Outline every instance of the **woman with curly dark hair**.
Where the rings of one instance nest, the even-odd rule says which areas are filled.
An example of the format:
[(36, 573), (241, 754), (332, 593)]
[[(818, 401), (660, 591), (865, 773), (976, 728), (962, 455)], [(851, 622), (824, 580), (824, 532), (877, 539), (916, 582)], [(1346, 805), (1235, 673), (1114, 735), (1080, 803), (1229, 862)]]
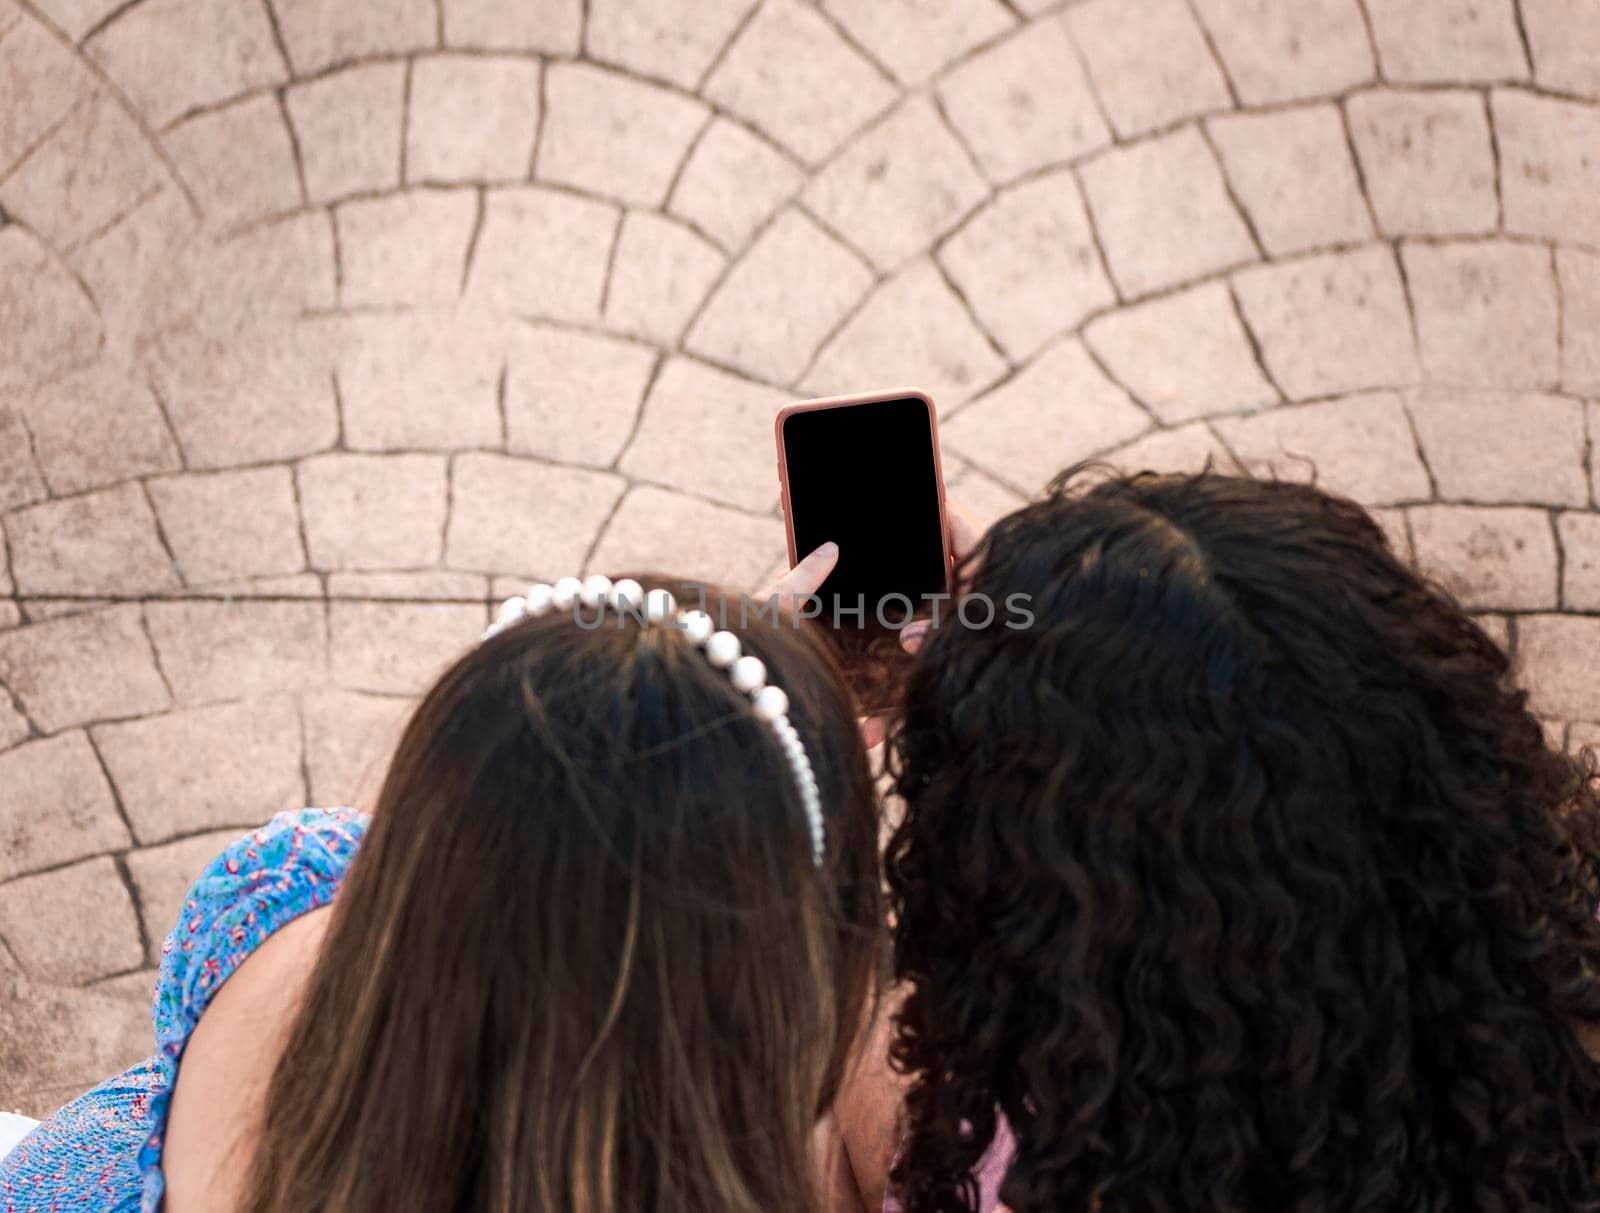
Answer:
[(976, 1208), (975, 1164), (1008, 1124), (1016, 1146), (999, 1195), (1012, 1212), (1206, 1210), (1241, 1212), (1600, 1210), (1600, 1071), (1575, 1034), (1600, 1019), (1595, 874), (1574, 842), (1573, 818), (1596, 811), (1594, 770), (1550, 751), (1502, 652), (1445, 592), (1414, 575), (1359, 506), (1309, 487), (1211, 475), (1088, 480), (1070, 472), (1043, 499), (996, 524), (970, 559), (969, 594), (1029, 595), (1036, 618), (1027, 629), (943, 627), (928, 632), (889, 748), (906, 814), (888, 849), (897, 974), (908, 990), (892, 1054), (911, 1079), (895, 1185), (908, 1213)]

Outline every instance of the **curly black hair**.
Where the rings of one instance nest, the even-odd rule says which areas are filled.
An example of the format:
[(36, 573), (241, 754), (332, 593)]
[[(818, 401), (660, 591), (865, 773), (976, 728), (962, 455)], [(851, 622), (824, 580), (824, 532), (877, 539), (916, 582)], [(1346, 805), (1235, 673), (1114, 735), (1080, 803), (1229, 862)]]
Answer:
[(1571, 825), (1596, 813), (1595, 766), (1551, 751), (1502, 650), (1444, 592), (1409, 570), (1360, 506), (1309, 486), (1224, 476), (1087, 476), (1077, 469), (992, 529), (969, 565), (971, 593), (1030, 596), (1031, 627), (936, 628), (915, 663), (889, 758), (907, 812), (887, 850), (898, 976), (909, 988), (892, 1056), (911, 1077), (906, 1146), (893, 1177), (909, 1213), (973, 1209), (972, 1169), (1005, 1116), (1018, 1142), (1001, 1197), (1014, 1212), (1208, 1210), (1242, 1212), (1600, 1210), (1600, 1071), (1574, 1033), (1600, 1019), (1600, 946), (1594, 870)]

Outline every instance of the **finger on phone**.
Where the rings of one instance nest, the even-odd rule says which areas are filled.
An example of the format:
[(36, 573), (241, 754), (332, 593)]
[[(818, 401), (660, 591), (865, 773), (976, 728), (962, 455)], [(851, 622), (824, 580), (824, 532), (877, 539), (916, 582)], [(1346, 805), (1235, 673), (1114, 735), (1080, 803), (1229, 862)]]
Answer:
[(947, 501), (946, 508), (952, 553), (958, 559), (963, 558), (976, 548), (983, 536), (984, 530), (970, 513), (957, 503), (952, 501)]
[(918, 620), (909, 624), (901, 630), (899, 639), (902, 649), (909, 654), (915, 654), (922, 646), (931, 627), (930, 621), (924, 620)]
[(795, 598), (814, 594), (837, 564), (839, 553), (838, 545), (831, 541), (821, 545), (798, 562), (794, 567), (759, 593), (760, 600), (766, 601), (776, 594), (784, 608), (791, 606)]

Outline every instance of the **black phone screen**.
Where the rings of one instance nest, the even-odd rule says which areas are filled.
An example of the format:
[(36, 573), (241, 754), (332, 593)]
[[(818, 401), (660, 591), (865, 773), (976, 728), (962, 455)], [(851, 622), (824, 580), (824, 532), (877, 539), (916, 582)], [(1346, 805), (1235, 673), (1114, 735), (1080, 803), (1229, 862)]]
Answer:
[(791, 519), (798, 558), (831, 540), (840, 546), (838, 565), (818, 592), (823, 605), (822, 621), (845, 628), (902, 625), (909, 606), (890, 595), (903, 595), (920, 615), (928, 613), (928, 597), (946, 592), (948, 577), (940, 511), (941, 488), (936, 460), (932, 408), (920, 398), (904, 398), (795, 412), (783, 420), (783, 449)]

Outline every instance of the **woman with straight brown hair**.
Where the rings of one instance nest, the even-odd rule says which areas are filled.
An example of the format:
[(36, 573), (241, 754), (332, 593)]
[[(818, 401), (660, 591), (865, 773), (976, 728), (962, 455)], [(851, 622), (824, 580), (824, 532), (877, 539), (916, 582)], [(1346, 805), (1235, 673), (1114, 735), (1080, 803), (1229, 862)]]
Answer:
[(823, 1197), (815, 1142), (872, 999), (882, 940), (875, 801), (847, 693), (810, 626), (722, 624), (633, 582), (593, 578), (534, 587), (427, 694), (405, 731), (370, 819), (350, 810), (289, 813), (227, 850), (194, 887), (164, 953), (156, 1010), (160, 1054), (57, 1113), (0, 1165), (0, 1209), (80, 1208), (257, 1213), (810, 1213)]

